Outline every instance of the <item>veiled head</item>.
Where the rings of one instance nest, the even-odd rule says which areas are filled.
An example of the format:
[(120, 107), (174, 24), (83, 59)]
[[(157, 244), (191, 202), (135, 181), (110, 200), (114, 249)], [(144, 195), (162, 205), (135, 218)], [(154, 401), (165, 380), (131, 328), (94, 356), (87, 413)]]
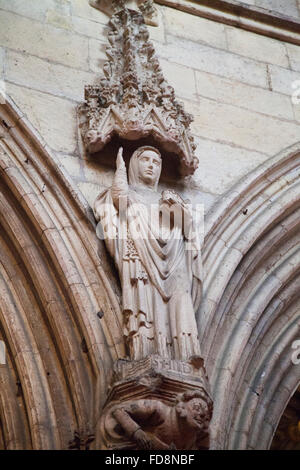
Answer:
[(156, 190), (159, 180), (161, 172), (162, 161), (160, 152), (156, 148), (149, 146), (145, 146), (137, 149), (133, 154), (130, 160), (129, 169), (129, 185), (135, 185), (142, 184), (152, 189)]

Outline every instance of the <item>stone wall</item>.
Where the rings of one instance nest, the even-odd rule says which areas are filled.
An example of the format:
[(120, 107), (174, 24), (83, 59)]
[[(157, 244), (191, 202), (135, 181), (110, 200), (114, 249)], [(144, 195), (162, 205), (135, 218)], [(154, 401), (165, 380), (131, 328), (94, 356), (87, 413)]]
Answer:
[[(204, 201), (206, 210), (238, 180), (267, 159), (299, 140), (300, 132), (300, 105), (294, 105), (291, 99), (293, 82), (300, 79), (300, 47), (195, 16), (169, 7), (157, 5), (161, 19), (160, 28), (149, 27), (165, 76), (175, 88), (178, 98), (184, 102), (186, 109), (194, 115), (195, 120), (192, 127), (198, 146), (197, 153), (200, 158), (200, 166), (195, 175), (191, 185), (198, 199)], [(77, 129), (77, 106), (83, 99), (84, 84), (94, 84), (102, 71), (105, 54), (107, 16), (89, 6), (88, 0), (0, 0), (0, 70), (9, 94), (55, 152), (91, 205), (100, 189), (110, 185), (112, 172), (83, 155)]]
[(300, 17), (300, 0), (243, 0), (243, 2), (252, 5), (264, 8), (287, 16), (296, 17), (296, 18)]

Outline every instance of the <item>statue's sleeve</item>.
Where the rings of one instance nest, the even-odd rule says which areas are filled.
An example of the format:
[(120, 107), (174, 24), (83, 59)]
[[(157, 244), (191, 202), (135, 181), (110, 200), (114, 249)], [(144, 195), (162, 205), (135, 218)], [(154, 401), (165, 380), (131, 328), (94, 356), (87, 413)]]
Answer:
[(115, 261), (118, 268), (121, 255), (120, 251), (121, 247), (120, 244), (119, 223), (118, 212), (115, 206), (114, 206), (111, 193), (113, 191), (110, 189), (104, 191), (100, 193), (95, 202), (94, 207), (94, 212), (97, 222), (100, 222), (101, 230), (97, 228), (97, 234), (100, 239), (104, 240), (110, 254)]

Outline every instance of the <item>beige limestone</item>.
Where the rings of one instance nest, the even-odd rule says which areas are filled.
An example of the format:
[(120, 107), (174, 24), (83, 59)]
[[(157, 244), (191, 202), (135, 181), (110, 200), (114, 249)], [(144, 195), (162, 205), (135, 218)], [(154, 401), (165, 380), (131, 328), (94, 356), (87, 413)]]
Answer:
[(84, 97), (84, 87), (86, 83), (91, 83), (95, 82), (96, 78), (93, 74), (76, 69), (71, 69), (68, 67), (50, 62), (36, 57), (8, 50), (7, 50), (5, 76), (5, 79), (16, 84), (34, 89), (44, 92), (74, 100), (80, 102)]
[(289, 120), (294, 120), (292, 105), (290, 98), (281, 94), (251, 86), (236, 81), (225, 79), (221, 77), (203, 72), (196, 71), (196, 82), (198, 95), (204, 97), (211, 98), (217, 101), (248, 109), (257, 112)]
[(4, 75), (4, 71), (5, 55), (5, 49), (1, 47), (0, 48), (0, 79), (2, 79)]
[[(37, 130), (41, 133), (50, 147), (55, 150), (62, 152), (73, 153), (77, 145), (76, 139), (77, 131), (76, 126), (77, 122), (76, 117), (76, 104), (61, 98), (56, 97), (49, 94), (43, 93), (7, 83), (6, 86), (8, 93), (28, 117)], [(64, 132), (60, 132), (63, 128)]]
[(102, 74), (103, 65), (107, 61), (107, 57), (105, 52), (106, 50), (106, 46), (102, 41), (91, 38), (89, 40), (89, 49), (88, 47), (89, 55), (89, 69), (93, 72), (100, 74), (101, 73)]
[(167, 45), (158, 44), (156, 49), (160, 57), (168, 60), (194, 69), (211, 73), (257, 86), (267, 88), (268, 86), (267, 80), (266, 65), (257, 62), (250, 59), (243, 58), (231, 53), (204, 45), (178, 39), (172, 36), (167, 38)]
[(165, 24), (162, 7), (160, 5), (156, 5), (157, 17), (158, 17), (159, 25), (158, 27), (149, 25), (147, 26), (148, 28), (150, 38), (152, 41), (165, 42)]
[(290, 65), (293, 70), (300, 72), (300, 47), (292, 44), (288, 44), (286, 45), (288, 54), (289, 55)]
[(270, 77), (272, 90), (276, 92), (282, 93), (291, 96), (294, 90), (292, 87), (292, 84), (300, 79), (300, 73), (296, 72), (283, 68), (272, 65), (269, 65), (269, 71)]
[(0, 0), (0, 9), (10, 11), (19, 15), (31, 18), (38, 21), (43, 22), (45, 18), (47, 10), (50, 9), (66, 16), (70, 15), (70, 0), (45, 0), (41, 1), (37, 0), (28, 0), (24, 1), (16, 0)]
[[(7, 430), (7, 448), (67, 448), (77, 424), (83, 429), (82, 443), (90, 431), (84, 428), (90, 418), (91, 391), (95, 376), (106, 377), (114, 358), (124, 355), (118, 303), (108, 288), (116, 281), (114, 276), (103, 276), (104, 256), (99, 260), (93, 230), (85, 221), (84, 211), (73, 200), (80, 201), (74, 181), (79, 181), (80, 188), (91, 206), (99, 191), (110, 185), (111, 171), (78, 159), (75, 104), (53, 94), (61, 93), (78, 100), (78, 91), (73, 92), (65, 74), (74, 75), (74, 67), (88, 69), (89, 51), (83, 43), (108, 21), (88, 6), (86, 0), (56, 1), (55, 5), (66, 5), (65, 13), (60, 9), (59, 14), (68, 18), (68, 8), (72, 6), (78, 16), (72, 16), (73, 33), (45, 24), (47, 12), (55, 10), (54, 2), (0, 0), (0, 15), (10, 19), (10, 24), (19, 26), (12, 33), (9, 28), (1, 29), (3, 60), (7, 72), (23, 85), (7, 84), (9, 92), (49, 144), (58, 151), (55, 166), (43, 166), (47, 159), (46, 151), (37, 156), (36, 147), (39, 138), (35, 132), (18, 138), (18, 127), (24, 120), (14, 121), (2, 114), (1, 119), (13, 124), (12, 135), (16, 141), (9, 141), (13, 149), (20, 145), (28, 149), (27, 155), (22, 152), (1, 158), (4, 166), (18, 162), (22, 178), (15, 180), (11, 171), (4, 178), (12, 178), (9, 187), (17, 199), (21, 199), (20, 191), (31, 177), (38, 183), (37, 197), (23, 196), (21, 210), (15, 210), (17, 203), (1, 205), (6, 236), (19, 246), (29, 247), (37, 242), (36, 250), (19, 251), (23, 265), (30, 269), (30, 276), (20, 268), (20, 258), (9, 255), (6, 243), (0, 240), (0, 264), (10, 273), (17, 269), (14, 282), (6, 281), (8, 288), (0, 299), (0, 311), (6, 311), (11, 298), (15, 299), (14, 319), (21, 319), (18, 324), (30, 323), (29, 335), (33, 332), (40, 356), (37, 372), (32, 369), (32, 355), (16, 354), (17, 366), (0, 374), (0, 390)], [(269, 156), (299, 140), (299, 124), (283, 121), (291, 119), (288, 103), (291, 93), (290, 83), (300, 76), (284, 67), (269, 65), (270, 89), (268, 80), (262, 80), (266, 69), (260, 59), (248, 60), (238, 54), (248, 54), (244, 47), (232, 54), (184, 40), (186, 29), (178, 23), (178, 29), (167, 36), (168, 45), (162, 45), (166, 52), (163, 61), (178, 71), (188, 70), (189, 84), (193, 90), (190, 71), (197, 70), (198, 94), (201, 83), (205, 99), (186, 101), (186, 107), (196, 115), (194, 130), (197, 138), (200, 167), (196, 175), (193, 196), (201, 201), (207, 196), (210, 203), (230, 188), (229, 195), (219, 198), (219, 204), (211, 210), (216, 222), (213, 226), (207, 221), (207, 240), (205, 248), (206, 295), (210, 296), (199, 314), (199, 324), (208, 330), (201, 333), (211, 368), (218, 364), (215, 375), (214, 390), (220, 404), (216, 409), (213, 431), (213, 448), (249, 448), (268, 447), (284, 405), (297, 385), (289, 356), (279, 352), (289, 350), (293, 334), (283, 336), (299, 318), (299, 303), (294, 310), (285, 309), (300, 290), (294, 277), (299, 268), (285, 261), (290, 256), (299, 263), (299, 259), (280, 238), (290, 239), (299, 228), (299, 214), (295, 213), (293, 222), (288, 218), (298, 206), (296, 147), (290, 150), (294, 176), (288, 173), (289, 161), (285, 156), (267, 163)], [(283, 264), (279, 276), (290, 286), (272, 294), (271, 303), (282, 297), (278, 312), (265, 307), (265, 295), (258, 296), (252, 285), (267, 293), (279, 266), (268, 252), (274, 252)], [(10, 346), (19, 344), (22, 351), (32, 350), (32, 343), (23, 342), (19, 326), (14, 328), (7, 315), (1, 315), (10, 337)], [(41, 234), (47, 225), (47, 215), (53, 220), (64, 241), (59, 243), (59, 236), (33, 240), (33, 234)], [(17, 370), (33, 378), (30, 383), (22, 378), (21, 385), (30, 405), (16, 395)], [(299, 72), (299, 46), (287, 46), (292, 71)], [(61, 77), (56, 87), (51, 77), (39, 77), (40, 59), (50, 64), (48, 70)], [(221, 360), (236, 351), (232, 362), (236, 367), (231, 373), (220, 366)], [(93, 60), (95, 71), (101, 73), (98, 61), (103, 49), (97, 48), (104, 38), (95, 44)], [(32, 158), (48, 181), (45, 189), (33, 166), (24, 163)], [(57, 188), (57, 171), (67, 169), (72, 176)], [(66, 307), (66, 300), (53, 286), (58, 279), (73, 305)], [(23, 72), (14, 69), (11, 57), (23, 56)], [(48, 410), (55, 410), (55, 415), (39, 414), (46, 394)], [(256, 171), (254, 177), (249, 170), (264, 161), (265, 176)], [(43, 93), (27, 88), (39, 86), (33, 76), (35, 64)], [(37, 423), (27, 436), (27, 422), (33, 414)], [(83, 333), (89, 353), (84, 353), (78, 348)], [(179, 94), (183, 79), (170, 75), (170, 84), (177, 83)], [(40, 248), (41, 242), (50, 262), (47, 270)], [(67, 261), (71, 257), (78, 270), (74, 277)], [(152, 29), (158, 41), (163, 43), (162, 29)], [(282, 60), (274, 48), (275, 57), (265, 56), (266, 62)], [(300, 105), (294, 105), (295, 118), (300, 123)], [(33, 287), (45, 314), (42, 315), (32, 292)], [(72, 278), (83, 278), (85, 282), (70, 286)], [(244, 175), (248, 178), (237, 187), (230, 187)], [(240, 301), (249, 298), (253, 304), (250, 310)], [(105, 306), (106, 310), (101, 321), (95, 314)], [(106, 395), (105, 384), (100, 380), (100, 396)], [(275, 179), (275, 186), (264, 188), (269, 179)], [(267, 371), (264, 377), (255, 376), (257, 370)], [(276, 381), (284, 383), (284, 392), (276, 386)], [(235, 313), (226, 323), (227, 310)], [(275, 225), (279, 236), (268, 231)], [(18, 14), (4, 14), (3, 7)], [(80, 79), (74, 81), (74, 90), (78, 90)], [(6, 183), (0, 194), (8, 195)], [(256, 195), (261, 184), (264, 190), (262, 195)], [(22, 418), (16, 417), (16, 409), (20, 410)], [(243, 430), (234, 436), (232, 429)], [(231, 336), (238, 320), (236, 335)], [(29, 189), (30, 193), (36, 191), (33, 184)], [(7, 132), (1, 126), (1, 137)], [(249, 55), (260, 54), (250, 49)], [(67, 52), (75, 54), (71, 61)], [(242, 251), (249, 254), (240, 259)], [(48, 272), (53, 264), (57, 270)], [(62, 231), (61, 223), (69, 228)], [(89, 404), (84, 404), (87, 393)], [(222, 408), (225, 398), (228, 406)], [(58, 73), (57, 62), (62, 67)], [(244, 409), (251, 410), (244, 416)]]
[(75, 16), (72, 16), (73, 31), (78, 34), (94, 38), (100, 40), (104, 41), (106, 37), (107, 26), (104, 24), (84, 18)]
[[(300, 124), (300, 103), (298, 104), (296, 104), (293, 106), (295, 118), (297, 122), (298, 121)], [(299, 97), (299, 102), (300, 100), (300, 91), (298, 95)]]
[(200, 97), (198, 105), (185, 101), (186, 109), (194, 115), (195, 121), (191, 126), (194, 133), (199, 136), (205, 137), (209, 139), (233, 144), (247, 149), (262, 152), (271, 156), (288, 146), (299, 141), (299, 126), (298, 124), (269, 117), (250, 111), (217, 102)]
[(89, 5), (89, 1), (76, 0), (72, 0), (71, 3), (71, 7), (72, 15), (81, 17), (104, 24), (106, 24), (108, 19), (107, 14), (103, 13), (98, 10), (93, 8)]
[[(131, 361), (141, 361), (154, 354), (172, 360), (181, 361), (191, 364), (193, 358), (200, 360), (201, 354), (195, 317), (195, 313), (201, 301), (203, 272), (199, 237), (200, 221), (195, 225), (194, 215), (184, 200), (170, 187), (160, 194), (157, 190), (162, 168), (162, 158), (160, 152), (153, 147), (143, 146), (134, 151), (130, 159), (128, 173), (123, 158), (123, 147), (119, 149), (116, 161), (116, 169), (112, 185), (105, 193), (101, 193), (95, 201), (94, 210), (96, 220), (102, 224), (105, 244), (117, 267), (122, 287), (122, 307), (124, 314), (123, 329)], [(165, 216), (164, 245), (157, 243), (158, 234), (162, 230), (158, 208)], [(131, 216), (127, 219), (124, 215), (124, 198), (128, 199)], [(175, 211), (178, 216), (174, 215), (174, 223), (170, 226), (170, 211)], [(188, 221), (189, 229), (183, 227), (182, 222), (183, 216)], [(116, 238), (112, 232), (113, 228), (117, 229)]]
[(92, 158), (89, 160), (82, 160), (83, 172), (85, 177), (85, 181), (96, 184), (98, 186), (107, 187), (111, 186), (113, 177), (113, 169), (105, 167)]
[(196, 17), (187, 13), (170, 8), (163, 8), (163, 13), (166, 24), (166, 30), (170, 35), (181, 37), (196, 42), (205, 43), (211, 46), (226, 49), (226, 38), (224, 25), (202, 18)]
[(285, 44), (280, 41), (262, 36), (260, 35), (232, 27), (226, 27), (226, 32), (229, 51), (233, 52), (242, 56), (244, 56), (263, 62), (270, 63), (284, 67), (288, 67), (289, 65)]
[(2, 11), (0, 17), (0, 45), (23, 52), (31, 53), (33, 55), (76, 68), (87, 69), (88, 63), (86, 51), (88, 50), (88, 39), (62, 29), (40, 23), (36, 21), (10, 13)]
[(60, 13), (56, 10), (51, 10), (49, 9), (46, 14), (46, 22), (58, 28), (62, 28), (67, 30), (71, 30), (72, 28), (72, 22), (70, 16), (66, 16)]
[(78, 186), (79, 190), (85, 195), (87, 201), (91, 207), (92, 207), (95, 200), (97, 196), (103, 188), (100, 184), (98, 184), (87, 182), (79, 182), (77, 186)]
[(79, 160), (76, 156), (57, 153), (57, 157), (58, 156), (61, 163), (66, 169), (67, 171), (70, 175), (75, 181), (79, 181), (83, 179), (82, 170), (81, 160)]
[[(131, 141), (148, 138), (150, 134), (164, 150), (178, 155), (174, 162), (173, 169), (173, 175), (191, 175), (198, 166), (198, 161), (194, 154), (195, 146), (190, 131), (190, 123), (192, 119), (177, 102), (173, 87), (165, 80), (144, 22), (143, 17), (140, 13), (132, 10), (121, 10), (113, 15), (109, 25), (109, 44), (107, 51), (108, 59), (103, 67), (104, 76), (96, 86), (88, 85), (85, 89), (85, 102), (79, 108), (80, 129), (84, 148), (92, 154), (100, 152), (109, 141), (114, 141), (115, 136)], [(192, 81), (194, 85), (194, 77), (192, 73)]]
[(187, 67), (176, 64), (165, 60), (159, 61), (166, 79), (174, 88), (176, 96), (193, 100), (196, 99), (196, 93), (195, 74), (194, 70)]
[(197, 154), (201, 163), (200, 167), (196, 171), (193, 178), (202, 189), (204, 191), (209, 191), (215, 194), (222, 194), (229, 190), (236, 180), (241, 177), (248, 174), (252, 170), (265, 161), (266, 157), (265, 154), (254, 151), (250, 151), (240, 148), (215, 142), (215, 141), (196, 138), (197, 148)]

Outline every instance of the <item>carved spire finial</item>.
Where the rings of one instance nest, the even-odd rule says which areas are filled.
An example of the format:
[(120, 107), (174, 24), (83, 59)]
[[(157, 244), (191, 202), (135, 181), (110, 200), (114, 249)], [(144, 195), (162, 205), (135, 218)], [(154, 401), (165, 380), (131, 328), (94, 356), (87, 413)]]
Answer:
[(165, 80), (153, 46), (149, 39), (148, 31), (141, 14), (132, 10), (124, 9), (113, 15), (109, 23), (108, 46), (106, 52), (108, 59), (103, 68), (104, 76), (98, 86), (85, 86), (86, 105), (82, 108), (84, 119), (82, 127), (83, 140), (89, 152), (93, 153), (102, 149), (116, 134), (120, 137), (127, 140), (138, 140), (150, 136), (166, 151), (179, 157), (180, 163), (180, 174), (185, 176), (193, 173), (198, 165), (198, 159), (194, 156), (195, 145), (189, 129), (192, 118), (176, 100), (174, 90)]

